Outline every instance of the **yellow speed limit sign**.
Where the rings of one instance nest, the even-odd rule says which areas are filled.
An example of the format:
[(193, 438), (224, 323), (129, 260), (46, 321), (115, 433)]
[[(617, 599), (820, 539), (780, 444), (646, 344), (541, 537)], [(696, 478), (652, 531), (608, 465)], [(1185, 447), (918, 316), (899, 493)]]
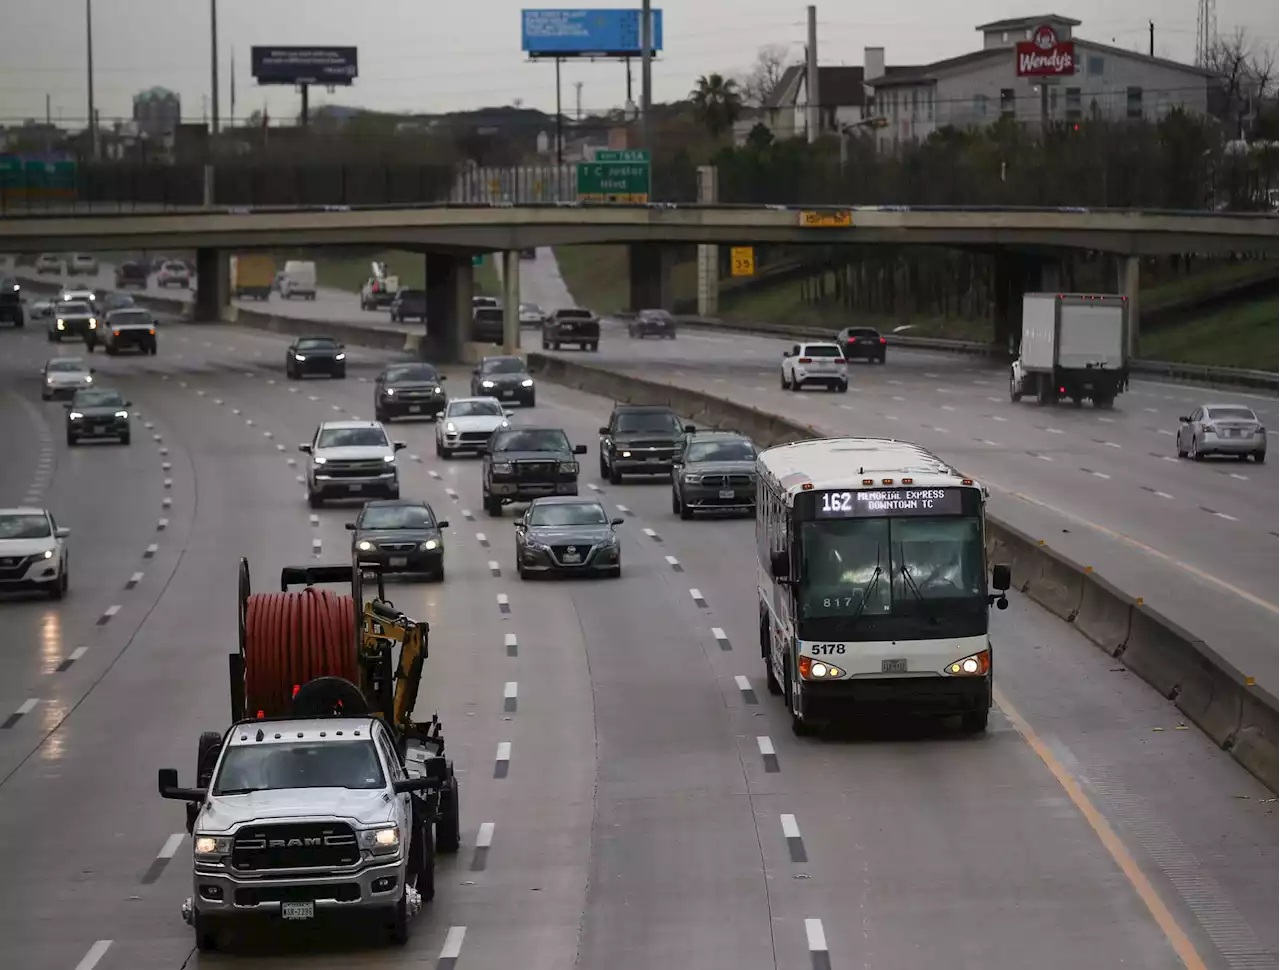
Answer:
[(848, 210), (826, 210), (824, 211), (804, 211), (800, 213), (800, 225), (806, 227), (847, 228), (852, 226), (852, 212)]
[(755, 266), (754, 249), (750, 246), (731, 247), (731, 271), (733, 276), (738, 277), (750, 276), (754, 275)]

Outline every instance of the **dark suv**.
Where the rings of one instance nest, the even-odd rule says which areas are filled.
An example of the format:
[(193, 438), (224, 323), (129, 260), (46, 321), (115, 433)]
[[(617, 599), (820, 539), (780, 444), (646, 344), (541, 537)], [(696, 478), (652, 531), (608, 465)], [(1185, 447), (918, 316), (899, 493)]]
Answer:
[(148, 286), (149, 276), (149, 267), (144, 263), (133, 261), (127, 261), (117, 266), (115, 273), (115, 285), (117, 289), (123, 289), (129, 286), (139, 287), (145, 290)]
[(640, 310), (628, 325), (629, 336), (633, 339), (655, 336), (664, 339), (675, 339), (677, 330), (676, 320), (668, 311), (660, 310)]
[(19, 282), (16, 278), (0, 276), (0, 321), (8, 321), (18, 328), (23, 328), (25, 321), (24, 312), (21, 297), (21, 287)]
[(447, 396), (440, 383), (445, 379), (432, 364), (421, 362), (404, 362), (388, 364), (378, 376), (375, 383), (375, 419), (382, 422), (390, 422), (394, 417), (421, 416), (436, 419), (444, 410)]
[(846, 360), (864, 359), (870, 362), (884, 364), (886, 357), (886, 339), (878, 330), (868, 327), (849, 327), (837, 333), (836, 342), (842, 347)]
[(562, 344), (575, 344), (583, 351), (597, 351), (600, 337), (600, 321), (592, 311), (582, 308), (557, 309), (542, 326), (542, 349), (559, 350)]
[(425, 290), (401, 288), (390, 303), (390, 319), (394, 322), (402, 322), (412, 319), (427, 321), (427, 296)]
[(691, 519), (696, 512), (707, 511), (754, 513), (756, 502), (756, 482), (755, 463), (757, 451), (751, 440), (736, 431), (699, 431), (687, 436), (683, 457), (674, 466), (672, 474), (672, 511), (684, 519)]
[(685, 435), (697, 431), (694, 426), (684, 424), (676, 413), (668, 407), (652, 406), (620, 405), (613, 410), (608, 426), (600, 428), (600, 476), (618, 485), (625, 474), (669, 474), (684, 449)]
[(482, 474), (483, 505), (490, 516), (501, 517), (503, 505), (515, 502), (526, 502), (544, 496), (578, 494), (579, 465), (575, 457), (586, 453), (586, 446), (573, 446), (562, 429), (540, 428), (514, 428), (494, 432), (484, 452)]

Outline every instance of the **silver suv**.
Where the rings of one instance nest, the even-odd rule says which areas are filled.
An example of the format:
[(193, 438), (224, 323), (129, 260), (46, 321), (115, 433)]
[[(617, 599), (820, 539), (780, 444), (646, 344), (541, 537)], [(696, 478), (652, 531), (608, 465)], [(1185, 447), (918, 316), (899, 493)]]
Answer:
[(392, 442), (382, 424), (375, 421), (334, 421), (321, 424), (311, 442), (299, 445), (299, 450), (311, 456), (307, 479), (309, 504), (314, 508), (320, 508), (326, 500), (338, 498), (400, 498), (396, 453), (405, 447), (404, 442)]

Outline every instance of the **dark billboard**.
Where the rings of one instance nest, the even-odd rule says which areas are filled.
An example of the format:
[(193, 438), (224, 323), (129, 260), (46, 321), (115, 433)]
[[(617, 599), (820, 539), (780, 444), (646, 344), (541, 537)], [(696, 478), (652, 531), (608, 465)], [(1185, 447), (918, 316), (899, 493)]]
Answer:
[(252, 73), (259, 84), (349, 86), (358, 75), (356, 47), (263, 47), (253, 46), (251, 55)]

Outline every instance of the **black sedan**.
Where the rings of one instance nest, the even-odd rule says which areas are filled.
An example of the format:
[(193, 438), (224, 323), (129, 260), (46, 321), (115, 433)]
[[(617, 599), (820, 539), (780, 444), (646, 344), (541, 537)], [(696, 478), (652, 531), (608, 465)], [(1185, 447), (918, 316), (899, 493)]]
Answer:
[(621, 576), (620, 545), (614, 528), (624, 521), (619, 518), (610, 519), (600, 501), (573, 497), (547, 497), (534, 499), (520, 520), (515, 523), (517, 572), (521, 580), (537, 574), (603, 575), (614, 578)]
[(292, 379), (300, 378), (308, 374), (326, 374), (333, 378), (346, 378), (346, 353), (343, 345), (331, 337), (326, 336), (298, 337), (286, 352), (286, 375)]
[(676, 339), (677, 325), (673, 316), (666, 311), (660, 310), (640, 310), (628, 325), (629, 336), (633, 339), (655, 336), (661, 339)]
[(851, 327), (840, 331), (836, 337), (836, 342), (843, 348), (845, 360), (864, 359), (870, 362), (885, 364), (887, 339), (878, 331), (869, 327)]
[(445, 408), (446, 396), (441, 384), (445, 377), (439, 374), (434, 366), (428, 363), (411, 362), (390, 364), (379, 374), (375, 384), (375, 419), (386, 423), (396, 417), (423, 417), (438, 418)]
[(425, 502), (410, 500), (381, 500), (365, 503), (355, 523), (347, 523), (346, 528), (354, 533), (352, 550), (354, 560), (363, 563), (376, 563), (387, 573), (425, 574), (434, 582), (443, 581), (445, 575), (443, 530), (449, 526), (448, 521), (437, 519), (431, 506)]
[(123, 445), (130, 444), (129, 403), (118, 391), (97, 388), (77, 390), (69, 404), (65, 405), (68, 410), (66, 422), (66, 441), (68, 446), (73, 446), (86, 439), (116, 438)]

